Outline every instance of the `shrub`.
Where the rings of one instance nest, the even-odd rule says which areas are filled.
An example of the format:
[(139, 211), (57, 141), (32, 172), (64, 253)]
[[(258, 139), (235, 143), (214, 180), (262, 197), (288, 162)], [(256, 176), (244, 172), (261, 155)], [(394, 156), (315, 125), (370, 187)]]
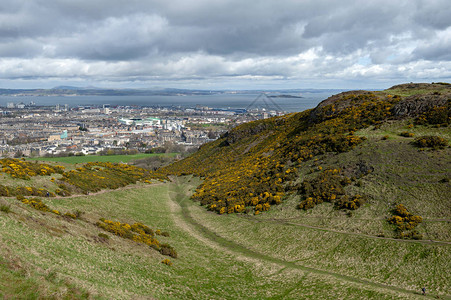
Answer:
[[(162, 244), (154, 237), (155, 235), (154, 231), (147, 226), (143, 224), (138, 222), (131, 225), (126, 223), (115, 222), (102, 218), (95, 224), (99, 227), (105, 230), (123, 238), (129, 239), (139, 243), (145, 244), (158, 251), (162, 254), (177, 258), (177, 253), (173, 247), (168, 244)], [(161, 234), (161, 231), (157, 230), (160, 234)]]
[(68, 212), (67, 212), (62, 216), (72, 219), (77, 219), (77, 216), (75, 214)]
[(77, 209), (78, 210), (75, 210), (73, 214), (75, 215), (77, 219), (78, 219), (85, 213), (81, 211)]
[(446, 126), (450, 124), (451, 118), (451, 111), (450, 109), (451, 101), (448, 100), (448, 104), (444, 106), (436, 106), (432, 108), (426, 112), (417, 117), (415, 121), (416, 124), (427, 125), (425, 124), (434, 125), (441, 125)]
[(414, 139), (413, 144), (418, 147), (423, 148), (443, 149), (444, 148), (448, 146), (448, 141), (445, 139), (438, 136), (422, 136)]
[(306, 210), (312, 208), (316, 205), (325, 202), (333, 202), (343, 195), (345, 195), (344, 187), (352, 182), (350, 179), (340, 174), (340, 170), (336, 169), (327, 169), (319, 174), (318, 176), (310, 180), (304, 180), (301, 185), (299, 191), (300, 194), (304, 195), (304, 200), (299, 204), (298, 208)]
[(403, 137), (413, 137), (414, 135), (414, 133), (409, 133), (411, 132), (404, 131), (405, 132), (401, 132), (399, 135)]
[(32, 177), (37, 176), (45, 176), (50, 175), (54, 173), (63, 173), (64, 167), (57, 165), (42, 164), (35, 162), (36, 163), (29, 162), (22, 160), (16, 159), (6, 158), (4, 159), (0, 159), (0, 171), (8, 174), (12, 177), (21, 179), (28, 180)]
[(26, 204), (35, 209), (38, 210), (46, 212), (51, 212), (51, 209), (44, 203), (39, 198), (35, 198), (27, 199), (25, 198), (20, 201), (25, 204)]
[(177, 253), (174, 248), (167, 244), (161, 244), (160, 253), (163, 255), (169, 256), (175, 258), (177, 258)]
[[(96, 192), (105, 189), (117, 189), (139, 181), (148, 182), (153, 179), (162, 181), (169, 180), (166, 176), (160, 173), (125, 164), (104, 162), (90, 162), (74, 170), (63, 173), (61, 180), (80, 189), (83, 193)], [(63, 185), (59, 185), (60, 190), (68, 190), (68, 188)]]
[(8, 187), (1, 185), (0, 186), (0, 196), (4, 196), (6, 197), (10, 196), (10, 192), (8, 188)]
[(55, 197), (54, 193), (49, 191), (42, 188), (38, 188), (26, 186), (25, 187), (21, 186), (17, 187), (16, 188), (16, 189), (11, 191), (12, 194), (16, 195), (29, 196), (48, 197)]
[(11, 211), (11, 209), (10, 205), (1, 204), (0, 207), (0, 211), (6, 213), (12, 212)]
[(172, 266), (172, 262), (168, 259), (165, 259), (161, 262), (164, 264), (170, 266)]
[(396, 230), (396, 237), (402, 239), (421, 239), (422, 235), (415, 228), (423, 221), (421, 216), (411, 214), (403, 204), (398, 204), (393, 211), (394, 215), (387, 220), (390, 224), (394, 224), (396, 227), (395, 232)]
[(101, 233), (98, 234), (98, 235), (101, 239), (108, 240), (109, 238), (110, 237), (106, 234), (101, 232)]
[(335, 207), (338, 209), (344, 209), (355, 210), (359, 208), (365, 201), (363, 197), (360, 195), (356, 195), (351, 198), (345, 195), (339, 199), (335, 202)]

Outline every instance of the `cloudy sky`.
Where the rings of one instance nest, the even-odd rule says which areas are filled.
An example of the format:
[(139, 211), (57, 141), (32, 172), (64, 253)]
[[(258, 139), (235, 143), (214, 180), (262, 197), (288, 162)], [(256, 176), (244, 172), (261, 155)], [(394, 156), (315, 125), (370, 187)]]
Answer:
[(386, 88), (398, 83), (413, 82), (451, 81), (451, 6), (448, 0), (392, 0), (386, 1), (308, 0), (58, 0), (0, 0), (0, 88), (48, 88), (58, 85), (149, 88), (160, 87), (215, 89), (338, 88)]

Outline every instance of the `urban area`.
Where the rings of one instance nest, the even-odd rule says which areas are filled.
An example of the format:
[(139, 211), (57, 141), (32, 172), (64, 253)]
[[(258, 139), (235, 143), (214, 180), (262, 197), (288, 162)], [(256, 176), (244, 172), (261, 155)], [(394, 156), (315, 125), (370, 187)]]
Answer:
[(82, 155), (101, 154), (136, 153), (140, 152), (151, 153), (178, 152), (196, 149), (202, 144), (216, 139), (229, 129), (242, 123), (284, 114), (284, 112), (257, 107), (246, 109), (217, 109), (199, 105), (189, 108), (177, 106), (165, 107), (113, 106), (106, 104), (98, 106), (71, 106), (67, 104), (59, 104), (52, 106), (36, 106), (34, 102), (27, 103), (19, 102), (8, 102), (5, 107), (0, 107), (0, 157), (29, 157)]

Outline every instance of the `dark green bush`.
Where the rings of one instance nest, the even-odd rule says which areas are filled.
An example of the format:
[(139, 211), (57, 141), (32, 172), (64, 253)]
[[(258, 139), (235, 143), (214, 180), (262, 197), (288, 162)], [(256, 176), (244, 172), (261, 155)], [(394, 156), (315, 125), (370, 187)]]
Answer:
[(347, 196), (345, 195), (337, 200), (335, 203), (335, 207), (338, 209), (344, 209), (355, 210), (359, 208), (365, 202), (364, 198), (360, 195), (356, 195), (352, 197)]
[(5, 213), (9, 213), (11, 210), (11, 209), (10, 205), (1, 204), (0, 207), (0, 211)]
[(441, 125), (446, 126), (450, 124), (451, 116), (451, 101), (449, 100), (447, 106), (436, 106), (421, 115), (415, 120), (416, 124), (427, 125)]
[(177, 258), (177, 253), (174, 248), (167, 244), (161, 244), (160, 247), (160, 253), (163, 255), (169, 256), (175, 258)]
[(103, 239), (106, 240), (110, 239), (109, 238), (109, 236), (107, 234), (103, 233), (99, 233), (98, 236)]
[(411, 132), (404, 131), (405, 132), (401, 132), (399, 135), (403, 137), (413, 137), (414, 135), (414, 133), (409, 133)]
[(414, 139), (413, 144), (418, 147), (423, 148), (443, 149), (444, 148), (448, 146), (448, 141), (445, 139), (438, 136), (422, 136)]

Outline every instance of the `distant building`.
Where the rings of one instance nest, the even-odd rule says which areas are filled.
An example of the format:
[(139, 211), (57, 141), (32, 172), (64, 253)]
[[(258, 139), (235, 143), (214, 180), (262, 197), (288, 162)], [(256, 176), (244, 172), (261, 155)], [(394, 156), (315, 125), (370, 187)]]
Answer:
[(159, 118), (149, 117), (145, 119), (135, 118), (121, 118), (117, 121), (120, 123), (126, 125), (145, 126), (157, 126), (161, 125), (161, 121)]
[(60, 139), (67, 139), (68, 138), (68, 134), (67, 130), (64, 130), (62, 134), (60, 135)]
[(50, 142), (51, 141), (57, 141), (61, 140), (61, 135), (59, 134), (51, 134), (48, 138), (47, 140)]
[(132, 125), (134, 122), (134, 120), (125, 118), (121, 118), (117, 121), (120, 123), (126, 125)]
[(7, 104), (7, 108), (15, 108), (15, 104), (12, 102), (8, 102)]

